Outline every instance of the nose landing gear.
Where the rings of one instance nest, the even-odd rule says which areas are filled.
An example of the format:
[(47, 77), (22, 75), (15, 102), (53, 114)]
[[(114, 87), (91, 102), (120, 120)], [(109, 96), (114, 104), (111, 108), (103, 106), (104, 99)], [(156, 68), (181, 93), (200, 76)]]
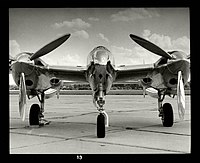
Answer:
[(95, 100), (96, 98), (95, 104), (95, 107), (96, 105), (98, 112), (99, 110), (99, 115), (97, 117), (97, 137), (100, 138), (104, 138), (105, 136), (105, 127), (108, 127), (109, 125), (108, 116), (103, 107), (103, 106), (105, 103), (105, 98), (103, 90), (102, 83), (100, 83), (99, 88), (98, 96), (97, 98), (94, 97)]

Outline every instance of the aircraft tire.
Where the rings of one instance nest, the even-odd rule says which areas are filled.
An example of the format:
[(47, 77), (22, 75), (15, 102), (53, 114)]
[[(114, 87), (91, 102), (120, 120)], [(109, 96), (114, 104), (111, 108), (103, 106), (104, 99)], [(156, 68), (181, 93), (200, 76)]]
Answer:
[(104, 138), (105, 136), (105, 116), (101, 113), (100, 113), (97, 118), (97, 137), (100, 138)]
[(163, 113), (162, 122), (164, 127), (172, 127), (173, 125), (173, 118), (174, 120), (173, 116), (173, 112), (172, 105), (169, 103), (165, 103), (163, 106)]
[(33, 104), (30, 109), (29, 116), (29, 124), (32, 125), (39, 125), (39, 118), (40, 106), (37, 104)]

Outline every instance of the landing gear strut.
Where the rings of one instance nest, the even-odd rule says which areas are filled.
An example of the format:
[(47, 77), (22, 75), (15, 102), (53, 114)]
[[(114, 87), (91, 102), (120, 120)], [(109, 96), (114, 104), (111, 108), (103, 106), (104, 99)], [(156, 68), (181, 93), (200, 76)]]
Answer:
[(162, 105), (162, 103), (165, 97), (165, 92), (163, 96), (161, 95), (161, 91), (158, 91), (158, 105), (159, 117), (161, 117), (162, 123), (164, 127), (172, 127), (173, 125), (174, 118), (173, 117), (173, 111), (172, 107), (170, 103), (164, 103), (164, 105)]
[(97, 110), (99, 111), (99, 115), (97, 117), (97, 137), (100, 138), (104, 138), (105, 136), (105, 127), (108, 127), (108, 116), (103, 107), (103, 106), (105, 103), (104, 95), (103, 90), (102, 83), (100, 83), (99, 88), (99, 93), (98, 91), (99, 96), (97, 96), (97, 100), (95, 101), (96, 103)]
[(45, 120), (44, 117), (43, 113), (44, 111), (44, 97), (45, 95), (43, 91), (41, 94), (41, 99), (37, 93), (37, 96), (40, 103), (40, 107), (38, 104), (33, 104), (30, 109), (29, 118), (29, 124), (32, 125), (37, 125), (42, 126), (46, 125), (50, 123), (50, 121)]

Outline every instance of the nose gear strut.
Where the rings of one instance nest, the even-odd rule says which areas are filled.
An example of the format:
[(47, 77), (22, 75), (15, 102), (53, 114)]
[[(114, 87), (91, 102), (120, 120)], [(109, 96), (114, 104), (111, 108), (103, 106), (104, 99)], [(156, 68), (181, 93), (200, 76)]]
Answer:
[(99, 96), (97, 98), (97, 103), (100, 108), (99, 110), (103, 109), (103, 105), (105, 104), (104, 95), (102, 83), (100, 83), (99, 86)]
[(103, 106), (105, 103), (105, 98), (103, 90), (103, 86), (101, 82), (99, 85), (99, 88), (97, 100), (96, 102), (97, 106), (97, 110), (99, 111), (99, 115), (97, 117), (97, 137), (100, 138), (104, 138), (105, 136), (105, 127), (108, 127), (109, 125), (109, 120), (108, 115), (105, 111), (103, 107)]

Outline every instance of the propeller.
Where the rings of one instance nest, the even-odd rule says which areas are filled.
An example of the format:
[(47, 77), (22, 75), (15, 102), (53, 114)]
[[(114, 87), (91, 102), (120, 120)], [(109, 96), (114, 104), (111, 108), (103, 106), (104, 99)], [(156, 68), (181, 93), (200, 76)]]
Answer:
[(25, 116), (26, 104), (26, 91), (25, 78), (24, 73), (21, 73), (20, 77), (19, 92), (19, 110), (20, 116), (23, 122), (25, 120)]
[(36, 52), (32, 54), (32, 57), (31, 55), (30, 60), (33, 60), (42, 56), (52, 51), (65, 42), (70, 36), (70, 34), (65, 34), (67, 35), (62, 36), (46, 45)]
[(182, 78), (182, 74), (180, 70), (178, 73), (178, 78), (177, 91), (177, 95), (178, 111), (179, 117), (182, 121), (184, 119), (185, 109), (185, 95), (183, 82)]
[(131, 39), (133, 40), (138, 44), (144, 48), (150, 51), (151, 52), (163, 57), (167, 58), (168, 59), (173, 59), (173, 58), (170, 54), (166, 52), (162, 49), (156, 45), (152, 43), (151, 42), (144, 39), (135, 35), (131, 34), (130, 35)]

